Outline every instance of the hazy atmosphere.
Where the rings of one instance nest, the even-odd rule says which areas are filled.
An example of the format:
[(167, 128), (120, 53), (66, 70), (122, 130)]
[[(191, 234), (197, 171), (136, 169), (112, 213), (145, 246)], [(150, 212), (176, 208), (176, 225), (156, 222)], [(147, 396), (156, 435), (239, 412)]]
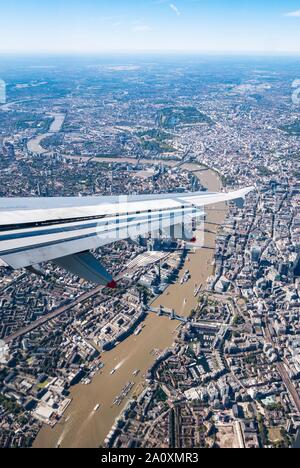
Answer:
[(173, 0), (96, 0), (43, 0), (11, 0), (1, 4), (0, 27), (1, 34), (0, 52), (21, 52), (25, 53), (36, 52), (96, 52), (116, 50), (134, 51), (139, 50), (164, 51), (176, 50), (182, 51), (223, 52), (296, 53), (300, 52), (300, 2), (295, 0), (275, 0), (263, 2), (259, 0)]

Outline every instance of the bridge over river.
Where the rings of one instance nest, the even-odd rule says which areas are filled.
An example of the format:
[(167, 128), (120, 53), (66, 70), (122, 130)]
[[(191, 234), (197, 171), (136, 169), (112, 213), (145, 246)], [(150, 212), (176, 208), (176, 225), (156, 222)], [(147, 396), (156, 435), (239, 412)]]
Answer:
[(147, 311), (155, 313), (159, 316), (166, 316), (170, 318), (170, 320), (175, 320), (179, 321), (183, 323), (191, 323), (194, 327), (201, 328), (210, 329), (214, 331), (219, 331), (221, 327), (224, 327), (224, 322), (213, 321), (203, 320), (197, 320), (197, 322), (193, 321), (191, 318), (177, 314), (174, 309), (169, 309), (163, 306), (158, 307), (160, 308), (147, 307)]

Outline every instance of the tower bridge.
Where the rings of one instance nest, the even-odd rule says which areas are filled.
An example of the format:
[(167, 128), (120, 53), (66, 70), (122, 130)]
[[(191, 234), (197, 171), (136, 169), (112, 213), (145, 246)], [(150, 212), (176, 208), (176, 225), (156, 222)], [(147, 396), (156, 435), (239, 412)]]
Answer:
[(147, 307), (147, 311), (150, 312), (155, 313), (159, 316), (166, 316), (170, 318), (170, 320), (175, 320), (179, 321), (183, 323), (191, 323), (194, 327), (207, 329), (215, 331), (219, 331), (221, 327), (225, 326), (223, 322), (213, 321), (200, 320), (196, 322), (192, 321), (189, 317), (182, 316), (176, 313), (175, 309), (170, 309), (163, 306), (157, 308), (151, 307)]

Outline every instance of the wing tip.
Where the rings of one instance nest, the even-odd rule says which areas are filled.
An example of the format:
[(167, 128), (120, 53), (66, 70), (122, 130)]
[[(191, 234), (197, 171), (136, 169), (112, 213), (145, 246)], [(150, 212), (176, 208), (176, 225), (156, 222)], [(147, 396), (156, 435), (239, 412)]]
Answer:
[(111, 281), (108, 283), (107, 283), (106, 287), (113, 290), (117, 289), (118, 285), (116, 281), (113, 280)]

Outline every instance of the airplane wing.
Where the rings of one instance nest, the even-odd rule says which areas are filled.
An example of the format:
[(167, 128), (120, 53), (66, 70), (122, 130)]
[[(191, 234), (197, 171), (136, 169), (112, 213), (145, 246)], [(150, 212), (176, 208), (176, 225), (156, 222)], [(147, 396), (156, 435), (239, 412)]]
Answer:
[(173, 237), (186, 239), (183, 232), (184, 224), (195, 218), (201, 218), (204, 213), (203, 209), (207, 205), (233, 200), (242, 199), (255, 188), (251, 187), (229, 193), (211, 193), (205, 192), (183, 193), (173, 193), (158, 195), (141, 195), (125, 197), (27, 198), (0, 199), (0, 266), (9, 267), (14, 269), (33, 268), (44, 262), (52, 261), (75, 274), (91, 282), (116, 287), (113, 279), (90, 251), (119, 240), (133, 238), (150, 233), (164, 232), (169, 228)]

